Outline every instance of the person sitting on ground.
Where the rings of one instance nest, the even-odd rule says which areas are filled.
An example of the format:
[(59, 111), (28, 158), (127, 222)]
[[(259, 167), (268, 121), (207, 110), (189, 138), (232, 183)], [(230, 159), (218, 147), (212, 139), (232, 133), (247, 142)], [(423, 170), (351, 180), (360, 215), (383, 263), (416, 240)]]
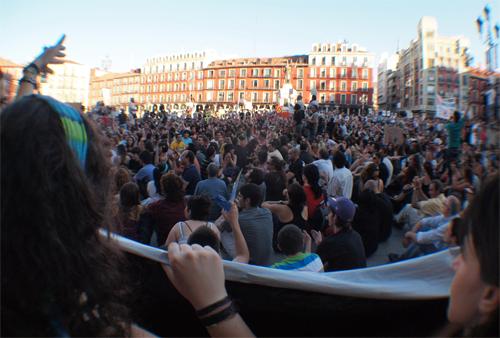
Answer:
[(288, 224), (281, 229), (277, 235), (278, 247), (283, 254), (286, 255), (286, 258), (272, 265), (271, 268), (286, 270), (321, 272), (323, 271), (323, 265), (320, 258), (316, 253), (311, 253), (311, 238), (305, 230), (302, 230), (294, 224)]
[(148, 198), (145, 199), (141, 201), (141, 206), (146, 206), (151, 204), (161, 199), (162, 199), (162, 197), (160, 193), (161, 188), (160, 187), (161, 173), (159, 169), (155, 168), (153, 172), (153, 174), (154, 180), (148, 182), (147, 187), (147, 192)]
[[(273, 222), (271, 212), (267, 209), (259, 207), (262, 201), (261, 189), (256, 185), (251, 183), (242, 186), (239, 191), (237, 199), (237, 203), (240, 209), (238, 220), (250, 253), (250, 258), (249, 263), (255, 265), (268, 266), (272, 258), (273, 250), (272, 244), (273, 232)], [(234, 237), (230, 228), (219, 218), (216, 223), (220, 226), (222, 244), (226, 252), (232, 257), (236, 256), (234, 248)]]
[[(366, 257), (369, 257), (375, 253), (378, 247), (381, 225), (382, 221), (381, 216), (381, 210), (378, 209), (377, 204), (377, 198), (375, 193), (370, 189), (365, 189), (359, 194), (357, 206), (355, 215), (353, 219), (352, 226), (353, 229), (358, 232), (362, 239), (365, 251)], [(374, 182), (373, 179), (367, 182)]]
[(351, 171), (347, 167), (347, 162), (344, 153), (338, 150), (334, 153), (333, 162), (335, 169), (332, 177), (328, 185), (327, 192), (329, 196), (334, 197), (338, 197), (342, 196), (350, 199), (352, 194), (353, 184), (353, 176)]
[(268, 172), (265, 177), (266, 191), (265, 201), (274, 201), (281, 200), (283, 196), (283, 192), (286, 188), (287, 182), (285, 174), (283, 169), (284, 165), (283, 161), (276, 157), (272, 157), (267, 161), (268, 168)]
[(182, 174), (182, 178), (184, 182), (184, 188), (187, 196), (193, 195), (197, 184), (201, 179), (200, 173), (199, 172), (194, 164), (195, 156), (193, 152), (189, 150), (187, 150), (182, 153), (180, 160), (183, 168)]
[[(226, 222), (230, 225), (235, 241), (235, 256), (232, 261), (247, 264), (250, 257), (248, 247), (240, 227), (238, 219), (238, 209), (235, 203), (232, 203), (232, 208), (228, 211), (222, 210), (222, 214)], [(220, 254), (221, 248), (220, 237), (211, 227), (204, 225), (200, 226), (190, 234), (187, 243), (190, 245), (197, 244), (203, 247), (208, 245), (218, 253)]]
[(317, 166), (320, 174), (320, 185), (326, 190), (328, 184), (332, 178), (334, 173), (332, 161), (330, 159), (330, 155), (329, 151), (325, 148), (320, 148), (319, 153), (320, 159), (314, 161), (311, 163)]
[(308, 223), (310, 229), (322, 230), (323, 226), (323, 215), (320, 208), (320, 205), (324, 197), (324, 193), (319, 184), (319, 171), (317, 167), (313, 164), (309, 164), (304, 167), (303, 177), (304, 185), (304, 190), (306, 194), (307, 205), (308, 213)]
[(196, 196), (201, 195), (205, 195), (209, 197), (212, 203), (208, 219), (210, 221), (214, 221), (220, 216), (221, 210), (220, 206), (213, 202), (215, 198), (219, 195), (223, 196), (225, 199), (229, 199), (228, 194), (227, 187), (225, 182), (219, 178), (220, 170), (214, 163), (210, 163), (207, 169), (208, 179), (200, 181), (196, 186), (194, 194)]
[(432, 181), (429, 187), (429, 194), (430, 198), (423, 198), (421, 194), (421, 183), (418, 177), (414, 178), (413, 188), (412, 203), (405, 206), (394, 218), (396, 222), (404, 224), (404, 229), (407, 230), (413, 228), (418, 221), (426, 217), (435, 216), (441, 212), (445, 202), (446, 198), (442, 192), (443, 185), (442, 185), (441, 181), (436, 179)]
[(329, 198), (327, 204), (329, 212), (328, 215), (328, 234), (324, 239), (320, 231), (312, 230), (312, 236), (317, 246), (316, 253), (320, 256), (323, 263), (325, 272), (362, 268), (366, 267), (366, 257), (362, 240), (358, 232), (352, 229), (352, 224), (356, 211), (356, 207), (352, 201), (344, 197), (340, 197), (336, 199)]
[(294, 224), (303, 230), (307, 228), (308, 213), (306, 203), (306, 196), (303, 187), (295, 183), (294, 183), (285, 190), (286, 202), (282, 201), (267, 201), (262, 203), (262, 207), (270, 210), (273, 214), (275, 220), (274, 224), (273, 239), (273, 247), (277, 250), (277, 235), (281, 228), (288, 224)]
[(141, 225), (149, 231), (144, 231), (145, 237), (140, 240), (144, 243), (150, 243), (153, 232), (156, 232), (157, 244), (161, 245), (165, 242), (170, 231), (176, 223), (185, 219), (184, 211), (185, 207), (184, 190), (182, 179), (171, 171), (163, 176), (160, 181), (162, 199), (147, 206), (145, 210), (145, 224)]
[(185, 244), (190, 234), (196, 230), (199, 226), (206, 226), (213, 230), (220, 239), (220, 232), (213, 222), (208, 222), (211, 204), (209, 197), (202, 195), (200, 196), (191, 196), (188, 201), (184, 210), (184, 215), (186, 220), (176, 223), (169, 233), (164, 246), (168, 246), (171, 242), (175, 241), (180, 244)]
[(139, 221), (142, 211), (142, 207), (139, 200), (140, 196), (138, 185), (132, 182), (127, 182), (121, 189), (119, 195), (120, 196), (118, 205), (114, 207), (113, 214), (113, 226), (117, 233), (121, 234), (123, 236), (133, 240), (139, 240)]
[(150, 181), (154, 179), (153, 176), (153, 169), (154, 171), (155, 167), (153, 164), (153, 156), (149, 151), (145, 150), (140, 153), (140, 159), (143, 166), (142, 167), (137, 173), (134, 177), (134, 180), (138, 183), (143, 181), (144, 179), (146, 184)]
[(379, 242), (384, 242), (391, 236), (393, 223), (393, 208), (392, 203), (389, 197), (383, 192), (378, 192), (378, 185), (376, 181), (372, 180), (368, 180), (365, 184), (364, 189), (369, 190), (373, 192), (375, 197), (374, 203), (377, 210), (380, 222), (380, 231), (377, 237)]
[(445, 231), (446, 232), (450, 222), (460, 211), (461, 206), (459, 200), (454, 196), (449, 196), (446, 199), (441, 215), (424, 218), (417, 223), (413, 229), (405, 233), (403, 241), (403, 245), (408, 248), (402, 255), (398, 255), (391, 253), (389, 255), (389, 261), (394, 262), (409, 259), (429, 254), (448, 248), (448, 244), (443, 241)]

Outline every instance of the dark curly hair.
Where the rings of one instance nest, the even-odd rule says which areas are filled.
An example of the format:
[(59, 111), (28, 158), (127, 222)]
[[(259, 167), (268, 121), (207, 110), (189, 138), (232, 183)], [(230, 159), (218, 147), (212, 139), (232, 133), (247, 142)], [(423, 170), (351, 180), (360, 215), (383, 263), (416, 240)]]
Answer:
[(117, 336), (130, 335), (130, 320), (128, 308), (124, 303), (128, 296), (124, 281), (123, 256), (109, 242), (98, 235), (98, 227), (107, 223), (105, 219), (110, 184), (108, 151), (102, 145), (102, 139), (93, 126), (84, 117), (84, 123), (88, 138), (88, 149), (85, 168), (81, 168), (80, 164), (69, 145), (59, 115), (46, 101), (34, 94), (21, 99), (6, 108), (0, 115), (1, 161), (1, 230), (2, 336), (52, 336), (66, 334), (72, 336)]

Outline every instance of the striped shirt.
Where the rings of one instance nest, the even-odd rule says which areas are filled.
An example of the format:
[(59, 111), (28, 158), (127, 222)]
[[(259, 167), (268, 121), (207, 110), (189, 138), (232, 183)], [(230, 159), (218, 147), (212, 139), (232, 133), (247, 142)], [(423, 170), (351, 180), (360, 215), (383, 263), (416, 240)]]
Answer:
[(320, 258), (317, 254), (311, 253), (299, 253), (295, 255), (288, 257), (283, 260), (272, 265), (271, 268), (286, 270), (308, 271), (317, 272), (323, 272), (323, 266), (322, 262)]

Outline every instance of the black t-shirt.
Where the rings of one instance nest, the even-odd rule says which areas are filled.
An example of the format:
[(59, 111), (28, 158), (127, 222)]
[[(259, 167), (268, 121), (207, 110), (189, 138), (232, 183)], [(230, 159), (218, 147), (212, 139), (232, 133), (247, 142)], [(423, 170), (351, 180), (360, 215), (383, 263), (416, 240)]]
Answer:
[(300, 155), (300, 158), (306, 165), (312, 163), (314, 161), (314, 157), (308, 152), (306, 151), (302, 151)]
[(388, 195), (384, 193), (377, 193), (376, 196), (376, 207), (379, 213), (380, 217), (380, 232), (378, 238), (379, 238), (379, 242), (383, 242), (387, 240), (390, 236), (392, 231), (393, 217), (393, 206), (391, 201)]
[(326, 263), (325, 272), (332, 271), (347, 270), (366, 267), (366, 258), (362, 240), (359, 234), (355, 230), (348, 228), (350, 229), (343, 229), (339, 232), (333, 235), (327, 237), (321, 242), (316, 251), (325, 265)]
[(265, 201), (278, 201), (284, 199), (283, 191), (286, 187), (286, 177), (282, 172), (272, 171), (267, 173), (265, 177), (266, 191), (266, 196)]
[[(297, 161), (292, 161), (289, 166), (289, 168), (288, 170), (294, 174), (295, 178), (300, 185), (303, 185), (302, 176), (303, 172), (304, 162), (300, 159), (295, 160)], [(293, 180), (293, 178), (292, 181), (289, 181), (289, 185)]]
[(293, 116), (294, 120), (297, 124), (300, 124), (305, 117), (305, 114), (303, 110), (297, 110), (299, 111), (295, 111)]
[(246, 147), (241, 147), (240, 145), (236, 145), (235, 148), (235, 153), (237, 157), (237, 161), (236, 165), (240, 168), (245, 168), (245, 167), (248, 163), (248, 148)]

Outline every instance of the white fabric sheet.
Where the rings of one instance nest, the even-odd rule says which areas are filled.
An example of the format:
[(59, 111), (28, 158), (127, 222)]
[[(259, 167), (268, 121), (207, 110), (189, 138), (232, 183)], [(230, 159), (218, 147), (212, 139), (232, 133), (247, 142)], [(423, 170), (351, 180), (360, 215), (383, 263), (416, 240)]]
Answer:
[[(452, 254), (447, 250), (438, 253), (406, 261), (380, 266), (355, 270), (323, 273), (288, 271), (250, 265), (228, 261), (224, 261), (225, 276), (227, 280), (273, 287), (286, 288), (335, 295), (349, 296), (378, 299), (406, 299), (411, 300), (445, 298), (449, 296), (449, 289), (454, 273), (452, 267)], [(111, 239), (117, 243), (121, 250), (165, 264), (169, 264), (166, 251), (139, 243), (111, 233)], [(107, 231), (101, 229), (101, 236), (107, 237)]]

